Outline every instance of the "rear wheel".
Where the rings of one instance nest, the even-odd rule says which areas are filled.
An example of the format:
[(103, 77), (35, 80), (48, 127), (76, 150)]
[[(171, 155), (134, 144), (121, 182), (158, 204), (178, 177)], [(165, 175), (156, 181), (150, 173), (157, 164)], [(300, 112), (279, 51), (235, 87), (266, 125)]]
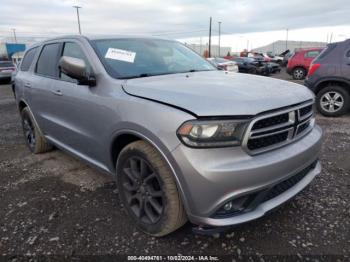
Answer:
[(137, 141), (130, 144), (123, 149), (120, 154), (117, 163), (117, 181), (119, 194), (126, 210), (137, 226), (145, 233), (155, 236), (162, 236), (166, 235), (182, 226), (187, 220), (186, 214), (172, 173), (168, 165), (156, 150), (150, 145), (143, 141)]
[(301, 80), (305, 78), (306, 76), (306, 70), (304, 68), (298, 67), (296, 68), (294, 68), (292, 73), (293, 79), (297, 80)]
[(31, 152), (37, 154), (46, 152), (52, 149), (52, 146), (46, 139), (42, 134), (39, 129), (39, 128), (35, 122), (33, 117), (30, 111), (26, 106), (21, 112), (22, 124), (23, 131), (26, 143)]
[(317, 95), (317, 107), (320, 113), (326, 116), (335, 117), (340, 116), (346, 113), (350, 106), (350, 101), (349, 94), (343, 87), (334, 85), (336, 86), (329, 86), (321, 90)]

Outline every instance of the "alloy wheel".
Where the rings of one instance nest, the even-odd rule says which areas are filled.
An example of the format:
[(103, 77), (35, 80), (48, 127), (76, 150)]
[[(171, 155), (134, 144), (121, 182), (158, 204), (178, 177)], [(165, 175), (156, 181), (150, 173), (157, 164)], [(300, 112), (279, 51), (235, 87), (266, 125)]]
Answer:
[(143, 158), (136, 156), (132, 156), (126, 160), (122, 170), (122, 178), (121, 180), (123, 191), (128, 207), (135, 216), (142, 222), (146, 224), (154, 224), (158, 222), (163, 214), (165, 202), (163, 193), (158, 175), (148, 162)]
[(341, 110), (344, 105), (344, 100), (343, 96), (339, 93), (335, 91), (329, 91), (322, 95), (321, 99), (320, 100), (320, 105), (323, 110), (330, 113), (333, 113), (338, 111)]
[(34, 149), (36, 141), (35, 134), (35, 132), (33, 124), (31, 120), (26, 117), (26, 118), (23, 119), (23, 129), (25, 137), (27, 143), (31, 149)]
[(296, 69), (294, 72), (294, 77), (297, 79), (303, 79), (304, 75), (304, 71), (301, 69)]

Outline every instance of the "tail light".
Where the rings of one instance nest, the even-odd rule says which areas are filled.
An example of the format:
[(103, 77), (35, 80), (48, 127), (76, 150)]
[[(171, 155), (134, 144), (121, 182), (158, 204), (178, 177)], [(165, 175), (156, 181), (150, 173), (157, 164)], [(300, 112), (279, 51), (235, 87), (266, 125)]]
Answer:
[(311, 64), (308, 72), (307, 77), (309, 77), (313, 75), (316, 70), (320, 67), (320, 64), (316, 63), (315, 64)]

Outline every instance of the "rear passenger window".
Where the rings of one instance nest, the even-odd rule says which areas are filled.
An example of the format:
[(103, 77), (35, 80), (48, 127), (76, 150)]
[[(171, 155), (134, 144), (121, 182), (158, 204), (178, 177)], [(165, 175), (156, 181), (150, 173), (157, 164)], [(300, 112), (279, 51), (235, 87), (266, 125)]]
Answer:
[(309, 57), (313, 58), (319, 55), (320, 51), (308, 51), (307, 53), (306, 51), (305, 57)]
[(26, 52), (26, 54), (23, 59), (21, 63), (21, 68), (20, 66), (21, 71), (28, 71), (33, 61), (35, 55), (38, 48), (37, 47), (32, 49), (31, 49)]
[(348, 50), (346, 56), (350, 58), (350, 50)]
[(59, 43), (56, 43), (52, 44), (48, 44), (44, 46), (37, 63), (36, 72), (41, 75), (51, 77), (57, 77), (58, 73), (58, 69), (57, 65), (58, 61), (57, 62), (59, 51), (60, 45)]
[[(76, 58), (84, 60), (86, 65), (87, 71), (89, 74), (91, 71), (91, 67), (84, 53), (78, 44), (71, 42), (66, 42), (64, 45), (62, 56), (67, 56)], [(61, 72), (60, 73), (60, 77), (61, 79), (66, 81), (77, 82), (77, 80), (73, 79), (65, 74)]]

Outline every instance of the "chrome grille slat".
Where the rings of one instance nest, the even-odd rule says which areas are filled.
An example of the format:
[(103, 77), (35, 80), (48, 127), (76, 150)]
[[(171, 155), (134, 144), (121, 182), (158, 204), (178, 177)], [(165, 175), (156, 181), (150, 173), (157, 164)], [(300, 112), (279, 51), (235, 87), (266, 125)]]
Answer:
[[(307, 134), (313, 127), (315, 122), (313, 116), (312, 105), (311, 101), (297, 106), (266, 114), (259, 116), (252, 120), (247, 129), (242, 144), (243, 148), (250, 154), (256, 154), (264, 152), (286, 145)], [(288, 114), (288, 119), (286, 118), (286, 114)], [(284, 122), (280, 123), (282, 119)], [(256, 128), (257, 126), (263, 128)]]

